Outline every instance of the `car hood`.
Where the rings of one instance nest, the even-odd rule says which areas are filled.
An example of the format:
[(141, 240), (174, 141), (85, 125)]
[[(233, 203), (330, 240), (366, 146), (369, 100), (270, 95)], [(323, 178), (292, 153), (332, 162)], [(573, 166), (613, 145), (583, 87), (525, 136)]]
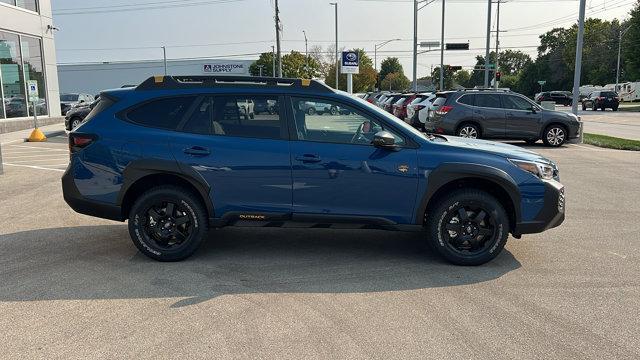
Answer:
[(539, 154), (530, 150), (516, 146), (499, 142), (450, 136), (444, 136), (448, 141), (446, 145), (455, 147), (492, 153), (493, 154), (507, 158), (514, 159), (542, 162), (544, 163), (553, 164), (553, 162)]

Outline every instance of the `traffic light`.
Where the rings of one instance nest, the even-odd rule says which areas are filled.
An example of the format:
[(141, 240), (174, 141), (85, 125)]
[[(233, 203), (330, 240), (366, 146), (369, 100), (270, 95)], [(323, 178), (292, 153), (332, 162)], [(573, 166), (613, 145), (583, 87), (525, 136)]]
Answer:
[(498, 71), (496, 73), (495, 79), (496, 77), (496, 81), (500, 81), (501, 77), (501, 73), (502, 72)]

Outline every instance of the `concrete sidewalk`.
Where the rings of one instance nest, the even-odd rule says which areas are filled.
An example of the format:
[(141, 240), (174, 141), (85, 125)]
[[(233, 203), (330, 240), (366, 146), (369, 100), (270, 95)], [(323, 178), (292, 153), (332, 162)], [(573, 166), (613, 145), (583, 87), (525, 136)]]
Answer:
[[(4, 145), (7, 144), (19, 142), (23, 142), (31, 133), (33, 129), (28, 129), (1, 134), (0, 135), (0, 144)], [(59, 135), (64, 133), (65, 131), (64, 123), (58, 123), (58, 124), (43, 126), (39, 127), (42, 132), (48, 137)]]

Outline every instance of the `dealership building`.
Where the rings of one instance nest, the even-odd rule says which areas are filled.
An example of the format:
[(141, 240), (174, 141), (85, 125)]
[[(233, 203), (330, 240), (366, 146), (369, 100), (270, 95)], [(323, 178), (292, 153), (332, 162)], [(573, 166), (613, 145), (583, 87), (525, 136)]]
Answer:
[[(60, 116), (58, 81), (54, 40), (51, 4), (50, 0), (0, 0), (0, 96), (2, 100), (0, 104), (0, 119), (8, 119), (28, 117), (32, 117), (35, 111), (38, 115)], [(37, 86), (37, 96), (32, 96), (33, 102), (29, 101), (27, 85), (31, 84), (35, 90), (34, 81)]]
[[(106, 62), (98, 63), (64, 64), (58, 64), (58, 74), (61, 93), (85, 93), (96, 95), (102, 90), (134, 85), (138, 84), (151, 76), (165, 74), (164, 60), (146, 60), (141, 61)], [(170, 75), (249, 75), (249, 67), (255, 60), (195, 59), (193, 60), (168, 60), (166, 73)]]

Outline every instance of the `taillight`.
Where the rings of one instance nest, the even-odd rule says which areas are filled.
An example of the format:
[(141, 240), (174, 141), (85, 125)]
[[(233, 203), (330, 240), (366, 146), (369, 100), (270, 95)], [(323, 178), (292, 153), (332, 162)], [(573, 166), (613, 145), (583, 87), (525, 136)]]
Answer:
[(452, 110), (453, 110), (453, 106), (442, 106), (437, 110), (435, 112), (436, 114), (441, 115), (445, 115)]
[(69, 133), (69, 150), (71, 154), (72, 154), (90, 145), (94, 141), (96, 137), (93, 135), (89, 134)]

